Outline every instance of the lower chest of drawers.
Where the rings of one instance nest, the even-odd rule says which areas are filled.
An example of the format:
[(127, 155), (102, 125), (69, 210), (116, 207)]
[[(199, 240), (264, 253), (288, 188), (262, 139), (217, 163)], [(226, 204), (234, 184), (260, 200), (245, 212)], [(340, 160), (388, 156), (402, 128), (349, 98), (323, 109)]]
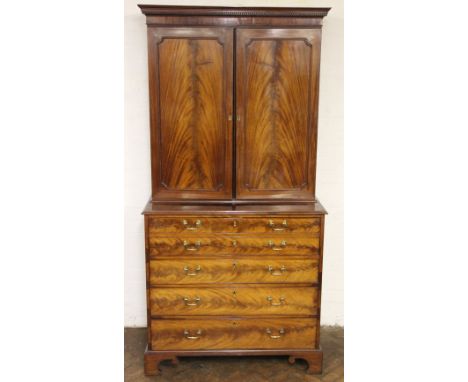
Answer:
[(154, 351), (200, 350), (299, 349), (317, 349), (319, 344), (321, 268), (323, 229), (323, 216), (294, 217), (288, 216), (231, 217), (177, 216), (145, 216), (148, 326), (148, 349)]

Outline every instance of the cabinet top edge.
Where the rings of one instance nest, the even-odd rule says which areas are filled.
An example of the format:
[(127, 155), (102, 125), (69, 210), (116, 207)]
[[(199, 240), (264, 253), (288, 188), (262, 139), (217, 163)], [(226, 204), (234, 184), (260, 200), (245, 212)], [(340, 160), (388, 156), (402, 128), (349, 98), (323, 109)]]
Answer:
[(327, 15), (331, 8), (322, 8), (300, 7), (291, 8), (289, 7), (222, 7), (200, 6), (181, 6), (159, 5), (137, 4), (145, 16), (151, 16), (155, 15), (162, 16), (213, 16), (236, 17), (301, 17), (322, 18)]
[(280, 203), (274, 204), (261, 204), (253, 203), (237, 205), (215, 204), (216, 203), (206, 204), (202, 203), (198, 204), (169, 204), (162, 202), (152, 202), (150, 199), (142, 213), (144, 215), (200, 215), (223, 216), (250, 215), (264, 216), (275, 215), (287, 215), (291, 216), (310, 215), (326, 215), (327, 211), (318, 200), (312, 203), (290, 204), (284, 204)]

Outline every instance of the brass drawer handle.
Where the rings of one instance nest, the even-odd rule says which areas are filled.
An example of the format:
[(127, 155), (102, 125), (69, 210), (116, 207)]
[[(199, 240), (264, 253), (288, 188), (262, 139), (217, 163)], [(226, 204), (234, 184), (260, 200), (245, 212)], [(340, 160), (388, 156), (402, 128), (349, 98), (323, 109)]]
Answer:
[(190, 299), (188, 297), (184, 297), (183, 300), (185, 305), (188, 306), (196, 306), (200, 305), (200, 301), (201, 301), (200, 297), (197, 297), (190, 302)]
[(283, 221), (281, 224), (281, 226), (277, 225), (272, 221), (274, 220), (269, 220), (268, 223), (268, 227), (275, 231), (283, 231), (287, 229), (288, 229), (288, 225), (287, 220), (283, 220)]
[(271, 306), (280, 306), (284, 305), (285, 301), (285, 299), (284, 297), (280, 297), (278, 303), (274, 303), (273, 300), (274, 299), (270, 296), (268, 296), (267, 299), (267, 301), (269, 301)]
[(268, 241), (268, 242), (267, 246), (271, 249), (275, 251), (280, 251), (284, 249), (285, 249), (287, 244), (285, 240), (282, 240), (278, 247), (277, 245), (272, 242), (274, 241)]
[(271, 275), (276, 276), (281, 276), (286, 270), (285, 266), (280, 266), (282, 267), (278, 270), (280, 271), (275, 271), (273, 267), (270, 265), (268, 265), (268, 271), (269, 271)]
[(267, 327), (266, 332), (272, 340), (273, 339), (278, 339), (284, 336), (285, 331), (284, 328), (280, 328), (278, 332), (278, 335), (273, 335), (271, 329)]
[(201, 227), (202, 223), (201, 220), (196, 220), (195, 223), (196, 224), (190, 225), (187, 220), (183, 219), (185, 220), (182, 220), (182, 223), (185, 228), (185, 229), (190, 230), (196, 230)]
[(183, 271), (184, 269), (184, 273), (188, 276), (195, 276), (201, 271), (201, 267), (202, 266), (198, 265), (197, 266), (193, 272), (190, 272), (188, 266), (184, 266)]
[(201, 246), (201, 242), (199, 241), (197, 241), (193, 244), (189, 243), (189, 242), (185, 240), (183, 241), (183, 245), (185, 249), (185, 250), (190, 251), (197, 251), (199, 250)]
[(202, 334), (202, 333), (201, 329), (198, 329), (196, 333), (196, 336), (190, 334), (189, 330), (184, 329), (184, 336), (186, 339), (195, 340), (200, 338)]

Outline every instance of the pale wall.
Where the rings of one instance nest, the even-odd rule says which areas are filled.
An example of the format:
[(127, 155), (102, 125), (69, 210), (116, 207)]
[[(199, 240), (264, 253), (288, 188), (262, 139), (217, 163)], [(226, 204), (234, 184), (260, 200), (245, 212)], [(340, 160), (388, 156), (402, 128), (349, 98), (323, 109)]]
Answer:
[(125, 184), (125, 326), (146, 326), (145, 276), (144, 263), (144, 241), (143, 218), (140, 214), (150, 195), (149, 114), (148, 102), (146, 29), (145, 18), (137, 7), (136, 3), (157, 4), (251, 6), (300, 6), (333, 7), (328, 16), (324, 19), (320, 83), (319, 129), (317, 178), (317, 196), (329, 212), (326, 220), (322, 304), (322, 323), (343, 325), (343, 127), (343, 5), (341, 0), (317, 1), (282, 1), (278, 0), (262, 1), (143, 1), (125, 0)]

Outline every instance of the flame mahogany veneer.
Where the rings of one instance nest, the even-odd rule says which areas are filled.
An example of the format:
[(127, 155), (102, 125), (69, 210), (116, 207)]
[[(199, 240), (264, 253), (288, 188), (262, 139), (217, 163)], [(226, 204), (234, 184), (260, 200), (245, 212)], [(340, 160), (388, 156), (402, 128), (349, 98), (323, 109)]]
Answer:
[(298, 358), (306, 359), (309, 373), (320, 373), (322, 368), (322, 351), (320, 347), (320, 307), (325, 210), (315, 196), (320, 51), (322, 21), (330, 8), (248, 8), (139, 5), (147, 23), (150, 112), (152, 196), (144, 211), (146, 260), (148, 343), (145, 355), (145, 374), (159, 374), (158, 363), (166, 358), (176, 364), (179, 356), (287, 355), (291, 364)]

